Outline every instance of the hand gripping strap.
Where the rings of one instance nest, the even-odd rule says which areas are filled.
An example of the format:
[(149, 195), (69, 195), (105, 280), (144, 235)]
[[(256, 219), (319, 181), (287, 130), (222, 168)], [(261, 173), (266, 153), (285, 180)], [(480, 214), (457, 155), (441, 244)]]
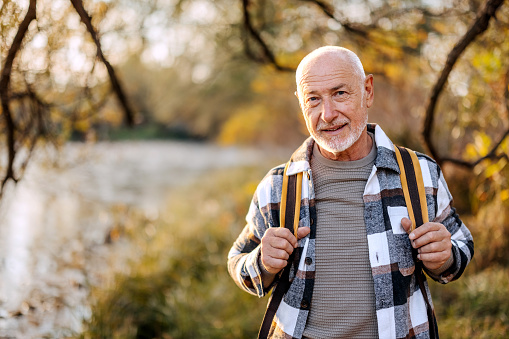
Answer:
[[(291, 162), (291, 159), (286, 165), (284, 170), (283, 177), (282, 195), (280, 205), (280, 227), (285, 227), (292, 231), (297, 238), (301, 203), (302, 177), (302, 172), (295, 175), (287, 176), (287, 170)], [(259, 339), (267, 339), (274, 317), (281, 302), (290, 285), (289, 278), (290, 269), (295, 255), (295, 250), (290, 256), (285, 267), (273, 292), (268, 306), (266, 310), (258, 336)]]
[[(405, 201), (410, 219), (412, 222), (412, 231), (416, 228), (429, 221), (425, 190), (420, 164), (414, 151), (395, 145), (396, 158), (400, 169), (400, 177)], [(422, 262), (418, 261), (416, 257), (416, 251), (413, 249), (413, 255), (416, 263), (415, 274), (417, 280), (426, 305), (429, 327), (430, 339), (438, 339), (438, 330), (434, 310), (428, 299), (428, 295), (426, 291), (424, 283), (425, 279)]]

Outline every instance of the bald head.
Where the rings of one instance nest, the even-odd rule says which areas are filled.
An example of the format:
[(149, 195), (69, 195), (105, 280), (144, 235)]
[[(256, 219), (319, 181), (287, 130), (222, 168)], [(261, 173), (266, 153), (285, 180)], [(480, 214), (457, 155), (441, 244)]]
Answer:
[(326, 74), (334, 67), (344, 68), (348, 71), (352, 72), (359, 78), (359, 86), (363, 84), (365, 79), (365, 75), (362, 63), (355, 53), (343, 47), (331, 46), (327, 46), (316, 49), (303, 58), (298, 67), (296, 73), (296, 81), (298, 93), (300, 97), (302, 81), (311, 74), (322, 73)]

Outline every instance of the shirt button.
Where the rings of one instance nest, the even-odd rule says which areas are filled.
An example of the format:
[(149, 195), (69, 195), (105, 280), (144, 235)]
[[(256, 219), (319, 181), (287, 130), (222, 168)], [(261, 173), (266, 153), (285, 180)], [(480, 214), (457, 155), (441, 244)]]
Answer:
[(309, 305), (309, 303), (305, 300), (304, 299), (301, 303), (301, 308), (304, 309), (308, 309)]
[(313, 225), (314, 224), (314, 220), (312, 217), (310, 220), (310, 224)]
[(306, 257), (305, 260), (305, 264), (307, 265), (311, 265), (313, 261), (311, 257)]

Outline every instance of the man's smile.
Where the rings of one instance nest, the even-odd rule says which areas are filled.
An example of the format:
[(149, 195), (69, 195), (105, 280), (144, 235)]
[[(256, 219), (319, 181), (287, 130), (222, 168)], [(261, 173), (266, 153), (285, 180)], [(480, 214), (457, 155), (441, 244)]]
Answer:
[(346, 123), (342, 123), (344, 124), (339, 124), (324, 128), (320, 128), (320, 131), (323, 132), (327, 133), (327, 134), (331, 133), (332, 134), (341, 130), (348, 124)]

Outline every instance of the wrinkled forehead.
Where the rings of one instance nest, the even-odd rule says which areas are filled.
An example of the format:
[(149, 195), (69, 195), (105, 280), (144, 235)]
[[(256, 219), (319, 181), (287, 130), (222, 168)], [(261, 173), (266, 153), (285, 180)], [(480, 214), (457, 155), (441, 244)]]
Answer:
[(326, 55), (303, 61), (299, 67), (296, 74), (296, 82), (298, 91), (301, 92), (317, 86), (332, 86), (336, 85), (335, 82), (339, 82), (351, 85), (362, 83), (363, 76), (363, 72), (358, 70), (355, 64), (351, 62), (348, 58), (335, 54), (337, 55)]

